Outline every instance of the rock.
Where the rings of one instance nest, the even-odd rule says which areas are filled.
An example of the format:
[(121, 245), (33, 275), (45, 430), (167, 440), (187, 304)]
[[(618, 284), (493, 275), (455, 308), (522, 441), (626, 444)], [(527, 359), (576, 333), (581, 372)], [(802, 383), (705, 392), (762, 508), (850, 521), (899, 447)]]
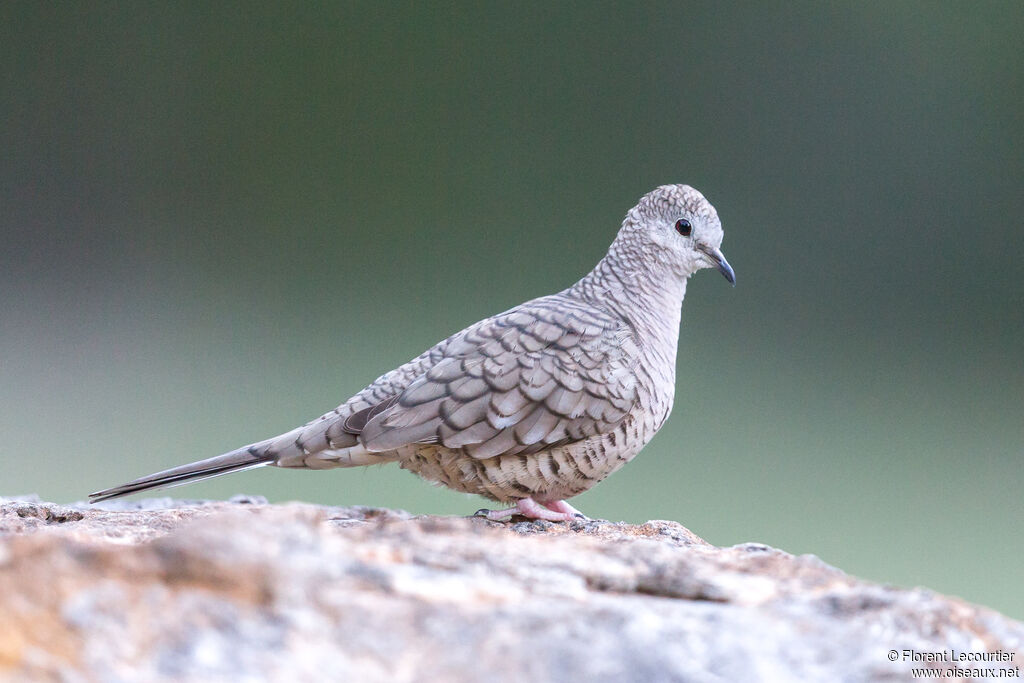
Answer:
[[(269, 505), (261, 498), (237, 498), (229, 502), (149, 500), (89, 507), (0, 498), (0, 679), (14, 681), (325, 681), (912, 681), (912, 667), (1003, 669), (1018, 676), (1024, 652), (1024, 625), (991, 611), (921, 589), (900, 589), (861, 581), (811, 556), (795, 556), (757, 543), (717, 549), (675, 522), (653, 521), (638, 525), (598, 521), (493, 523), (480, 518), (443, 518), (365, 507), (326, 507), (303, 504)], [(911, 662), (914, 657), (987, 653), (1004, 661)]]

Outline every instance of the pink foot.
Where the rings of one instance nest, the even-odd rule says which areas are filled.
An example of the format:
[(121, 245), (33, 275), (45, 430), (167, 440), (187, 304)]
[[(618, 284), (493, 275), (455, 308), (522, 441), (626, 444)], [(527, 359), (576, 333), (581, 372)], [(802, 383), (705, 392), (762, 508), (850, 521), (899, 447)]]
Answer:
[(562, 499), (558, 501), (548, 502), (542, 502), (541, 505), (542, 505), (550, 510), (561, 513), (569, 514), (578, 519), (588, 519), (584, 514)]
[(517, 501), (516, 507), (500, 510), (482, 510), (477, 512), (492, 521), (503, 521), (509, 519), (516, 513), (529, 519), (541, 519), (549, 521), (573, 521), (579, 519), (586, 519), (584, 515), (564, 501), (559, 501), (539, 503), (530, 498), (525, 498)]

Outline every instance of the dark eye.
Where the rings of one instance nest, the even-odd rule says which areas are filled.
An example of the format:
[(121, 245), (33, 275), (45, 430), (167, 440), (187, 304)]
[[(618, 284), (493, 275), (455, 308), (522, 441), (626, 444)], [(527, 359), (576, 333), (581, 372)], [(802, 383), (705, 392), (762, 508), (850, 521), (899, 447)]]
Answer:
[(676, 221), (675, 226), (676, 231), (683, 236), (686, 237), (690, 236), (692, 231), (692, 227), (689, 221), (685, 219), (680, 219)]

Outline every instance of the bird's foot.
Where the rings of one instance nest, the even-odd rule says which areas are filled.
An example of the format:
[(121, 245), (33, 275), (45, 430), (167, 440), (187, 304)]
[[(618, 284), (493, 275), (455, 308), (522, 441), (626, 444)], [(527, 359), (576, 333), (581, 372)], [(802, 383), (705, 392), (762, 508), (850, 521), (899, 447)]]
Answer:
[(540, 504), (552, 511), (570, 515), (570, 519), (575, 519), (588, 520), (589, 518), (580, 511), (572, 506), (564, 500), (558, 500), (560, 501), (546, 502)]
[(485, 517), (492, 521), (504, 521), (509, 519), (514, 515), (518, 514), (529, 519), (539, 519), (556, 522), (563, 521), (573, 521), (581, 519), (587, 519), (583, 514), (564, 501), (556, 501), (539, 503), (531, 498), (525, 498), (517, 501), (516, 506), (501, 510), (488, 510), (484, 509), (477, 511), (476, 515)]

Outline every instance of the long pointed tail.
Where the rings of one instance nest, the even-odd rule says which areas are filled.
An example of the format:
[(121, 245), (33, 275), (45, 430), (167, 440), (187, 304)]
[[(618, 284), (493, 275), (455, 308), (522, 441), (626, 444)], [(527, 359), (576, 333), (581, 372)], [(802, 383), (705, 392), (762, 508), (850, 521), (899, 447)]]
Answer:
[(222, 475), (272, 464), (277, 456), (254, 444), (225, 454), (155, 473), (118, 486), (89, 494), (90, 503), (94, 503), (152, 489), (169, 487)]
[(335, 428), (344, 425), (349, 413), (333, 411), (303, 426), (269, 439), (251, 444), (221, 455), (152, 474), (118, 486), (89, 494), (90, 502), (94, 503), (143, 491), (188, 483), (243, 470), (269, 465), (290, 468), (320, 469), (361, 466), (386, 462), (390, 456), (385, 453), (370, 453), (358, 443), (356, 434)]

